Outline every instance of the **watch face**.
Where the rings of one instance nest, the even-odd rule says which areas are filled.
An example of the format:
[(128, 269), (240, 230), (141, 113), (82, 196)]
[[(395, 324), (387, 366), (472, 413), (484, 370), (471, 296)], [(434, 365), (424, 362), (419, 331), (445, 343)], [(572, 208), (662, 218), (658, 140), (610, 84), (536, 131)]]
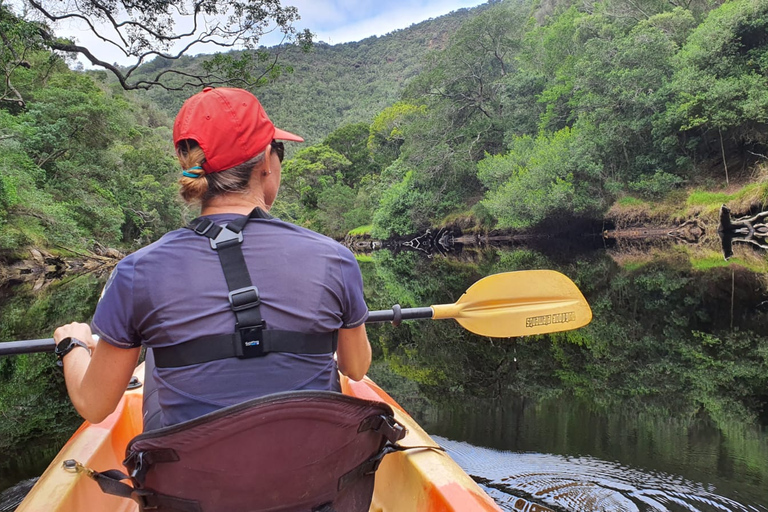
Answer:
[(60, 357), (67, 353), (73, 343), (73, 338), (69, 337), (66, 337), (57, 344), (55, 348), (55, 354)]

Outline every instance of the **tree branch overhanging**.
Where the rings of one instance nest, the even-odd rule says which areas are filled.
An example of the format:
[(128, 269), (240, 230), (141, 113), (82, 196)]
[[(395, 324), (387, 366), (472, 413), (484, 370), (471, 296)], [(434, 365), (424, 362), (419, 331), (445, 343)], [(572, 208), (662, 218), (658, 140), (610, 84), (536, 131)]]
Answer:
[[(308, 31), (298, 32), (293, 24), (300, 18), (295, 7), (281, 6), (279, 0), (188, 0), (181, 2), (168, 2), (164, 0), (81, 0), (71, 3), (54, 0), (25, 0), (28, 6), (50, 23), (65, 21), (76, 21), (101, 41), (124, 56), (133, 59), (127, 66), (111, 63), (97, 51), (101, 49), (56, 36), (46, 25), (37, 23), (39, 36), (46, 47), (54, 51), (82, 55), (91, 65), (110, 71), (125, 90), (146, 89), (156, 86), (172, 91), (191, 86), (239, 85), (245, 87), (258, 85), (283, 71), (276, 59), (285, 45), (295, 43), (305, 50), (311, 46), (312, 34)], [(131, 79), (134, 72), (151, 59), (177, 60), (198, 46), (212, 46), (224, 49), (254, 50), (261, 37), (275, 31), (282, 31), (283, 39), (270, 58), (263, 58), (264, 50), (255, 50), (258, 58), (246, 58), (230, 54), (220, 57), (199, 73), (163, 69), (149, 78)], [(176, 25), (189, 27), (175, 32)], [(184, 77), (181, 81), (173, 80), (173, 76)]]

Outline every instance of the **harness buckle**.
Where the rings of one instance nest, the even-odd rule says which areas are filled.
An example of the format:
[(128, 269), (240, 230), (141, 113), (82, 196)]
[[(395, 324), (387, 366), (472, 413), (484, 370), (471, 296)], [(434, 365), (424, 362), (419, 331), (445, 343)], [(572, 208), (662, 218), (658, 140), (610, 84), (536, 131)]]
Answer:
[(240, 288), (229, 292), (228, 296), (231, 308), (235, 313), (240, 311), (259, 306), (261, 303), (259, 293), (256, 286)]
[(220, 231), (215, 238), (209, 238), (210, 244), (213, 250), (218, 250), (218, 246), (233, 245), (230, 242), (234, 241), (239, 244), (243, 242), (243, 236), (242, 232), (236, 232), (232, 231), (225, 226)]
[(266, 322), (262, 320), (259, 324), (252, 326), (239, 329), (239, 343), (236, 339), (235, 353), (238, 358), (243, 359), (265, 356), (267, 352), (264, 349), (263, 330), (266, 326)]

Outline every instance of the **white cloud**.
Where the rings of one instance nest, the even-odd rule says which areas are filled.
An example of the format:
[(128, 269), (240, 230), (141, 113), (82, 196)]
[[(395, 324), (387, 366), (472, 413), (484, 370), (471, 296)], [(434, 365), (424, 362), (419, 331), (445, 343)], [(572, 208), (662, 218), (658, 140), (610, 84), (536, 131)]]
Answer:
[(333, 44), (356, 41), (375, 35), (380, 36), (396, 30), (405, 28), (430, 18), (434, 18), (462, 8), (480, 5), (484, 1), (472, 0), (425, 0), (417, 1), (400, 0), (392, 1), (370, 0), (362, 2), (351, 0), (326, 0), (322, 1), (304, 0), (296, 0), (292, 3), (297, 6), (302, 19), (299, 23), (300, 28), (306, 27), (316, 34), (318, 40)]

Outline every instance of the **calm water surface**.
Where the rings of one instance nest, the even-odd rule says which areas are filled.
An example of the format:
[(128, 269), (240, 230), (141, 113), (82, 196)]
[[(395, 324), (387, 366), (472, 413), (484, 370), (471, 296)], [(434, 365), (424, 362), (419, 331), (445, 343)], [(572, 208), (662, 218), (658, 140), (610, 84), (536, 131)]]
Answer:
[[(483, 339), (467, 333), (451, 321), (407, 323), (399, 327), (373, 326), (369, 329), (376, 360), (370, 374), (383, 387), (392, 393), (505, 510), (641, 511), (660, 510), (768, 510), (768, 430), (768, 262), (764, 253), (740, 252), (727, 264), (715, 250), (641, 246), (595, 250), (569, 247), (550, 250), (523, 248), (489, 248), (427, 258), (420, 254), (380, 251), (360, 259), (370, 309), (385, 309), (397, 302), (407, 307), (454, 302), (477, 279), (497, 272), (545, 268), (562, 271), (579, 285), (593, 308), (594, 322), (584, 329), (558, 335), (501, 340)], [(55, 409), (33, 426), (10, 413), (26, 400), (18, 392), (8, 393), (8, 386), (34, 387), (13, 374), (17, 363), (0, 362), (0, 429), (16, 437), (3, 451), (10, 455), (0, 466), (0, 490), (39, 473), (60, 442), (38, 445), (45, 424), (65, 437), (77, 421), (58, 408), (61, 398), (38, 405)], [(34, 295), (21, 286), (1, 303), (0, 333), (3, 340), (49, 336), (51, 327), (92, 310), (101, 285), (98, 278), (53, 285)], [(44, 397), (45, 387), (31, 390)]]

